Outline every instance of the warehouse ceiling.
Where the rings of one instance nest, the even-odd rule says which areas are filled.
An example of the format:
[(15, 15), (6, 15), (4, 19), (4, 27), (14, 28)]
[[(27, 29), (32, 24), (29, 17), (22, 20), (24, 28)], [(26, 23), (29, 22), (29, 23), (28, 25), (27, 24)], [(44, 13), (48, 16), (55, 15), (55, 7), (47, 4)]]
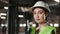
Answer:
[[(59, 3), (54, 1), (55, 0), (41, 0), (48, 3), (52, 12), (56, 14), (60, 14), (60, 1)], [(21, 7), (19, 6), (29, 7), (33, 6), (37, 1), (41, 1), (39, 0), (18, 0), (18, 6)], [(4, 6), (8, 6), (9, 4), (8, 5), (9, 1), (8, 3), (9, 0), (0, 0), (0, 12), (4, 12), (8, 11), (4, 9)]]

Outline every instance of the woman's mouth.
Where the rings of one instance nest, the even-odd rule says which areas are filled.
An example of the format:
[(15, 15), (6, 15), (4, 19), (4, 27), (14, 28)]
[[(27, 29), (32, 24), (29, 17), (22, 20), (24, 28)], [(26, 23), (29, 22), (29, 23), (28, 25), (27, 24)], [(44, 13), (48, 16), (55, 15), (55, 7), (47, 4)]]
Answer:
[(41, 19), (35, 19), (39, 21)]

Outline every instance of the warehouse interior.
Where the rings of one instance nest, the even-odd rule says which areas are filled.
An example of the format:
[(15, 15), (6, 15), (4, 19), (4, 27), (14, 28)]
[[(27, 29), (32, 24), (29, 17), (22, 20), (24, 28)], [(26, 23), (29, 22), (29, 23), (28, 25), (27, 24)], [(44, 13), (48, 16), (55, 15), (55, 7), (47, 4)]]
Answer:
[[(49, 7), (51, 11), (51, 13), (49, 14), (48, 21), (50, 25), (56, 27), (56, 32), (57, 32), (56, 34), (60, 34), (60, 0), (0, 0), (0, 34), (13, 34), (14, 32), (16, 32), (16, 34), (18, 33), (18, 34), (29, 34), (29, 25), (28, 25), (29, 23), (32, 19), (33, 17), (31, 11), (30, 11), (31, 8), (37, 1), (43, 1), (49, 4)], [(12, 30), (11, 29), (10, 27), (12, 27)], [(16, 18), (15, 20), (14, 18)], [(14, 21), (15, 23), (13, 23)], [(13, 24), (15, 24), (13, 25)], [(14, 25), (16, 25), (14, 26)], [(13, 28), (15, 28), (13, 29)], [(13, 31), (13, 30), (15, 30)], [(10, 31), (12, 31), (10, 32)], [(16, 20), (16, 21), (15, 21)], [(12, 21), (12, 22), (11, 21)], [(11, 23), (10, 22), (11, 22)], [(11, 25), (11, 26), (10, 26)], [(17, 29), (17, 30), (16, 30)], [(27, 32), (28, 32), (28, 33)]]

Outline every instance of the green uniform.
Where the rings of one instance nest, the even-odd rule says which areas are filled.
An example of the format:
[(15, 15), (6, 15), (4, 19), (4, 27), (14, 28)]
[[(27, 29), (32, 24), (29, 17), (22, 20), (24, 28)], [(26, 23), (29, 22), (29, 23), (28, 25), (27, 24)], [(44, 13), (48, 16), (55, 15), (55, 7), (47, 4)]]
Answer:
[[(40, 30), (38, 34), (51, 34), (51, 33), (53, 30), (55, 34), (56, 34), (56, 28), (55, 27), (47, 26), (45, 27), (44, 27)], [(35, 27), (31, 26), (31, 34), (35, 34)]]
[(31, 27), (31, 32), (29, 33), (34, 34), (35, 34), (35, 27), (31, 26), (30, 29)]

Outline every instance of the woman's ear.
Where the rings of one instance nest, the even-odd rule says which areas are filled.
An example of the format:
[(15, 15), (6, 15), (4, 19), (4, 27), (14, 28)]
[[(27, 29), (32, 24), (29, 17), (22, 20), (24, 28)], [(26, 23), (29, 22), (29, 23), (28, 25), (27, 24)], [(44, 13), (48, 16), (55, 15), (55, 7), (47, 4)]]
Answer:
[(46, 17), (44, 14), (44, 19), (45, 21)]

